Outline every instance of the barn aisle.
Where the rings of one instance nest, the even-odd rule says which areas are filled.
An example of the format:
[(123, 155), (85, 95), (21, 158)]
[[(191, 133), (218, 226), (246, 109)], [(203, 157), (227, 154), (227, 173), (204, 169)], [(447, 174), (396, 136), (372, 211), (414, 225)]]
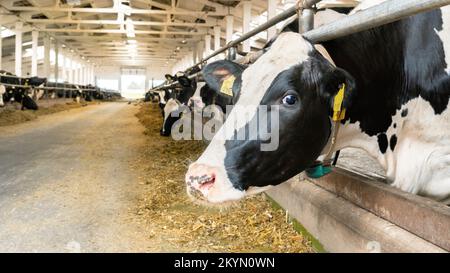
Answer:
[(42, 117), (36, 121), (0, 128), (0, 252), (239, 252), (299, 252), (312, 251), (309, 241), (294, 230), (292, 224), (286, 222), (284, 211), (275, 208), (262, 196), (253, 197), (226, 208), (209, 208), (193, 204), (186, 196), (183, 179), (188, 163), (195, 159), (205, 146), (201, 142), (177, 141), (159, 136), (161, 118), (158, 106), (146, 104), (105, 103), (85, 107)]
[(129, 162), (136, 156), (144, 142), (143, 128), (134, 116), (138, 108), (124, 103), (106, 103), (43, 117), (36, 121), (14, 126), (0, 127), (0, 252), (20, 251), (33, 252), (152, 251), (148, 247), (152, 245), (140, 232), (138, 224), (134, 220), (133, 208), (138, 197), (138, 173), (129, 169)]

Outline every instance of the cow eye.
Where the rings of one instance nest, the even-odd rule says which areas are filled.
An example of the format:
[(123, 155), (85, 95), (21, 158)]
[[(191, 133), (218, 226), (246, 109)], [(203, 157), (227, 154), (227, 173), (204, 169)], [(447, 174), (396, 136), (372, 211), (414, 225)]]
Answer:
[(285, 105), (287, 105), (291, 106), (297, 103), (298, 99), (295, 95), (287, 95), (282, 99), (282, 103)]

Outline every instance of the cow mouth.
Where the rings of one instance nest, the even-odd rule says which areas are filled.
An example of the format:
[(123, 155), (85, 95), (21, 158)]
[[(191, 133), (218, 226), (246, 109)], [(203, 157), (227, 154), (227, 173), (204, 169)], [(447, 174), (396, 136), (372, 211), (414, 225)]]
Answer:
[(191, 176), (189, 177), (190, 181), (190, 185), (194, 185), (196, 184), (198, 185), (198, 189), (202, 191), (204, 190), (208, 190), (214, 185), (215, 181), (215, 175), (203, 175), (201, 176)]
[(196, 201), (207, 205), (228, 203), (228, 201), (235, 201), (240, 199), (245, 196), (245, 191), (236, 189), (227, 178), (225, 170), (218, 167), (200, 163), (194, 163), (189, 166), (188, 172), (186, 173), (185, 182), (186, 182), (188, 195)]

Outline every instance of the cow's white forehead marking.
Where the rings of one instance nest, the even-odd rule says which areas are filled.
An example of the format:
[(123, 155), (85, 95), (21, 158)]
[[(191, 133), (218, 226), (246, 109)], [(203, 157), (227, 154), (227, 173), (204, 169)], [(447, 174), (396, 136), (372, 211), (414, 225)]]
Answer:
[(171, 114), (173, 112), (179, 109), (179, 106), (176, 100), (174, 99), (169, 99), (164, 108), (164, 125), (166, 121)]
[[(245, 106), (250, 114), (248, 119), (252, 119), (257, 110), (257, 108), (273, 81), (281, 72), (306, 61), (309, 57), (309, 53), (315, 48), (299, 34), (292, 32), (288, 32), (280, 35), (273, 44), (270, 50), (261, 57), (242, 74), (242, 81), (241, 94), (236, 106)], [(247, 124), (245, 119), (238, 119), (236, 125), (234, 129), (238, 130)]]
[[(230, 115), (231, 117), (236, 116), (233, 111), (240, 109), (244, 106), (246, 110), (247, 118), (234, 120), (228, 119), (219, 131), (197, 162), (225, 168), (224, 163), (226, 152), (224, 144), (226, 139), (232, 136), (235, 130), (238, 130), (244, 126), (248, 120), (252, 119), (257, 112), (257, 108), (267, 90), (277, 75), (295, 65), (301, 64), (309, 58), (309, 53), (315, 48), (299, 34), (292, 32), (288, 32), (280, 35), (273, 44), (270, 50), (260, 57), (257, 61), (244, 71), (242, 78), (241, 94), (239, 99)], [(224, 126), (229, 122), (234, 122), (235, 126)], [(224, 134), (225, 128), (228, 128)]]

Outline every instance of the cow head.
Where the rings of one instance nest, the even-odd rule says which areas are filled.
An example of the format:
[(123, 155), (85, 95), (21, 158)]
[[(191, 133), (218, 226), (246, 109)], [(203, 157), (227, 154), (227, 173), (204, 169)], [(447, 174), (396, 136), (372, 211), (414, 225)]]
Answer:
[[(236, 80), (233, 86), (239, 89), (241, 93), (229, 117), (199, 159), (189, 167), (186, 177), (188, 194), (202, 201), (217, 203), (240, 199), (246, 195), (259, 192), (271, 185), (280, 184), (309, 167), (323, 151), (329, 140), (331, 129), (330, 117), (335, 96), (344, 83), (347, 88), (343, 106), (348, 106), (354, 85), (352, 77), (346, 72), (335, 67), (316, 50), (312, 44), (296, 33), (284, 33), (279, 36), (270, 49), (254, 64), (245, 70), (232, 71), (224, 65), (213, 64), (215, 79), (209, 79), (208, 84), (217, 88), (232, 75)], [(236, 140), (236, 135), (249, 130), (249, 124), (257, 118), (259, 106), (266, 106), (269, 115), (276, 110), (279, 118), (273, 122), (269, 117), (265, 123), (276, 123), (278, 130), (278, 140), (278, 148), (264, 152), (261, 145), (271, 140), (264, 133), (258, 132), (255, 139)], [(231, 119), (243, 107), (251, 111), (248, 119)]]
[(197, 85), (195, 80), (190, 80), (187, 76), (179, 75), (177, 79), (181, 87), (172, 94), (171, 99), (167, 100), (167, 103), (163, 105), (160, 101), (160, 107), (162, 107), (163, 123), (160, 132), (161, 136), (171, 136), (171, 129), (173, 125), (180, 117), (183, 110), (183, 106), (187, 105), (190, 99), (194, 94)]
[(37, 87), (37, 86), (42, 87), (47, 83), (47, 78), (32, 77), (28, 79), (28, 83), (30, 86)]

